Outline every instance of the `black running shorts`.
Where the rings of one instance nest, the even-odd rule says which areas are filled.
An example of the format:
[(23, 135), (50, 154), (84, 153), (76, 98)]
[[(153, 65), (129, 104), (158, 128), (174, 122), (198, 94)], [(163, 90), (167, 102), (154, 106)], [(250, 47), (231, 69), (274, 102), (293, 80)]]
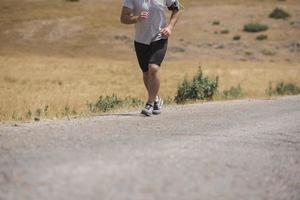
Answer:
[(151, 64), (155, 64), (159, 66), (160, 66), (165, 56), (167, 49), (168, 40), (166, 39), (160, 39), (162, 40), (155, 41), (148, 45), (136, 42), (135, 40), (134, 45), (135, 43), (135, 49), (137, 57), (140, 67), (143, 72), (147, 72), (148, 70), (148, 65)]

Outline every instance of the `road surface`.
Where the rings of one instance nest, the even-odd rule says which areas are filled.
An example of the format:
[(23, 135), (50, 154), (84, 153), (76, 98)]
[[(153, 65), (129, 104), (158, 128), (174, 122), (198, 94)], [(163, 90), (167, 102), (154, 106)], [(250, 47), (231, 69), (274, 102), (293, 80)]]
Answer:
[(274, 100), (242, 100), (169, 107), (165, 109), (162, 115), (153, 117), (143, 117), (136, 112), (115, 114), (85, 118), (20, 124), (16, 126), (9, 124), (0, 124), (0, 200), (203, 200), (300, 200), (300, 96), (279, 98)]

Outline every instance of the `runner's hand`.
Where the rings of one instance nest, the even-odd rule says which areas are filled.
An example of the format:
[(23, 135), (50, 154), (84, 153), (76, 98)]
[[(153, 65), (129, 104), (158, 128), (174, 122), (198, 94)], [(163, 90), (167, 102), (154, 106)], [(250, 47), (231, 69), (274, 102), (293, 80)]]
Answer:
[(164, 37), (168, 38), (171, 34), (172, 32), (170, 27), (166, 27), (164, 28), (159, 32), (162, 34), (163, 38)]
[(137, 21), (143, 21), (147, 19), (148, 19), (149, 15), (149, 11), (142, 11), (138, 17)]

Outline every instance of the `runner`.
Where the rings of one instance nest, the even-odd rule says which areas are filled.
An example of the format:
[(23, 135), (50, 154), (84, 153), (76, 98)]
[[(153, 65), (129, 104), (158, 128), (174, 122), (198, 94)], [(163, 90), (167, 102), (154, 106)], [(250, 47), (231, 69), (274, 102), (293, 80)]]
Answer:
[[(139, 65), (143, 73), (143, 81), (148, 93), (148, 99), (146, 104), (141, 113), (147, 116), (151, 116), (153, 114), (160, 114), (163, 101), (158, 95), (160, 84), (159, 69), (167, 51), (168, 37), (170, 36), (179, 16), (179, 4), (178, 0), (124, 0), (120, 21), (125, 24), (135, 24), (135, 37), (134, 41), (135, 49)], [(168, 24), (166, 22), (165, 11), (167, 7), (172, 13), (171, 18)]]

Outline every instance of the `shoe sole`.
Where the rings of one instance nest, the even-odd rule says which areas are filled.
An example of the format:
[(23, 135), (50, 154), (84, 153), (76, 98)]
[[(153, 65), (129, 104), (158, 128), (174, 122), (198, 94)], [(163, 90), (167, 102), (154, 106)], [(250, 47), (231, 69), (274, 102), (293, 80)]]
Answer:
[(152, 112), (152, 114), (157, 115), (161, 114), (161, 111), (160, 110), (156, 110)]
[(149, 117), (153, 114), (151, 113), (150, 113), (144, 110), (142, 110), (141, 113), (142, 114), (146, 116), (150, 116)]

